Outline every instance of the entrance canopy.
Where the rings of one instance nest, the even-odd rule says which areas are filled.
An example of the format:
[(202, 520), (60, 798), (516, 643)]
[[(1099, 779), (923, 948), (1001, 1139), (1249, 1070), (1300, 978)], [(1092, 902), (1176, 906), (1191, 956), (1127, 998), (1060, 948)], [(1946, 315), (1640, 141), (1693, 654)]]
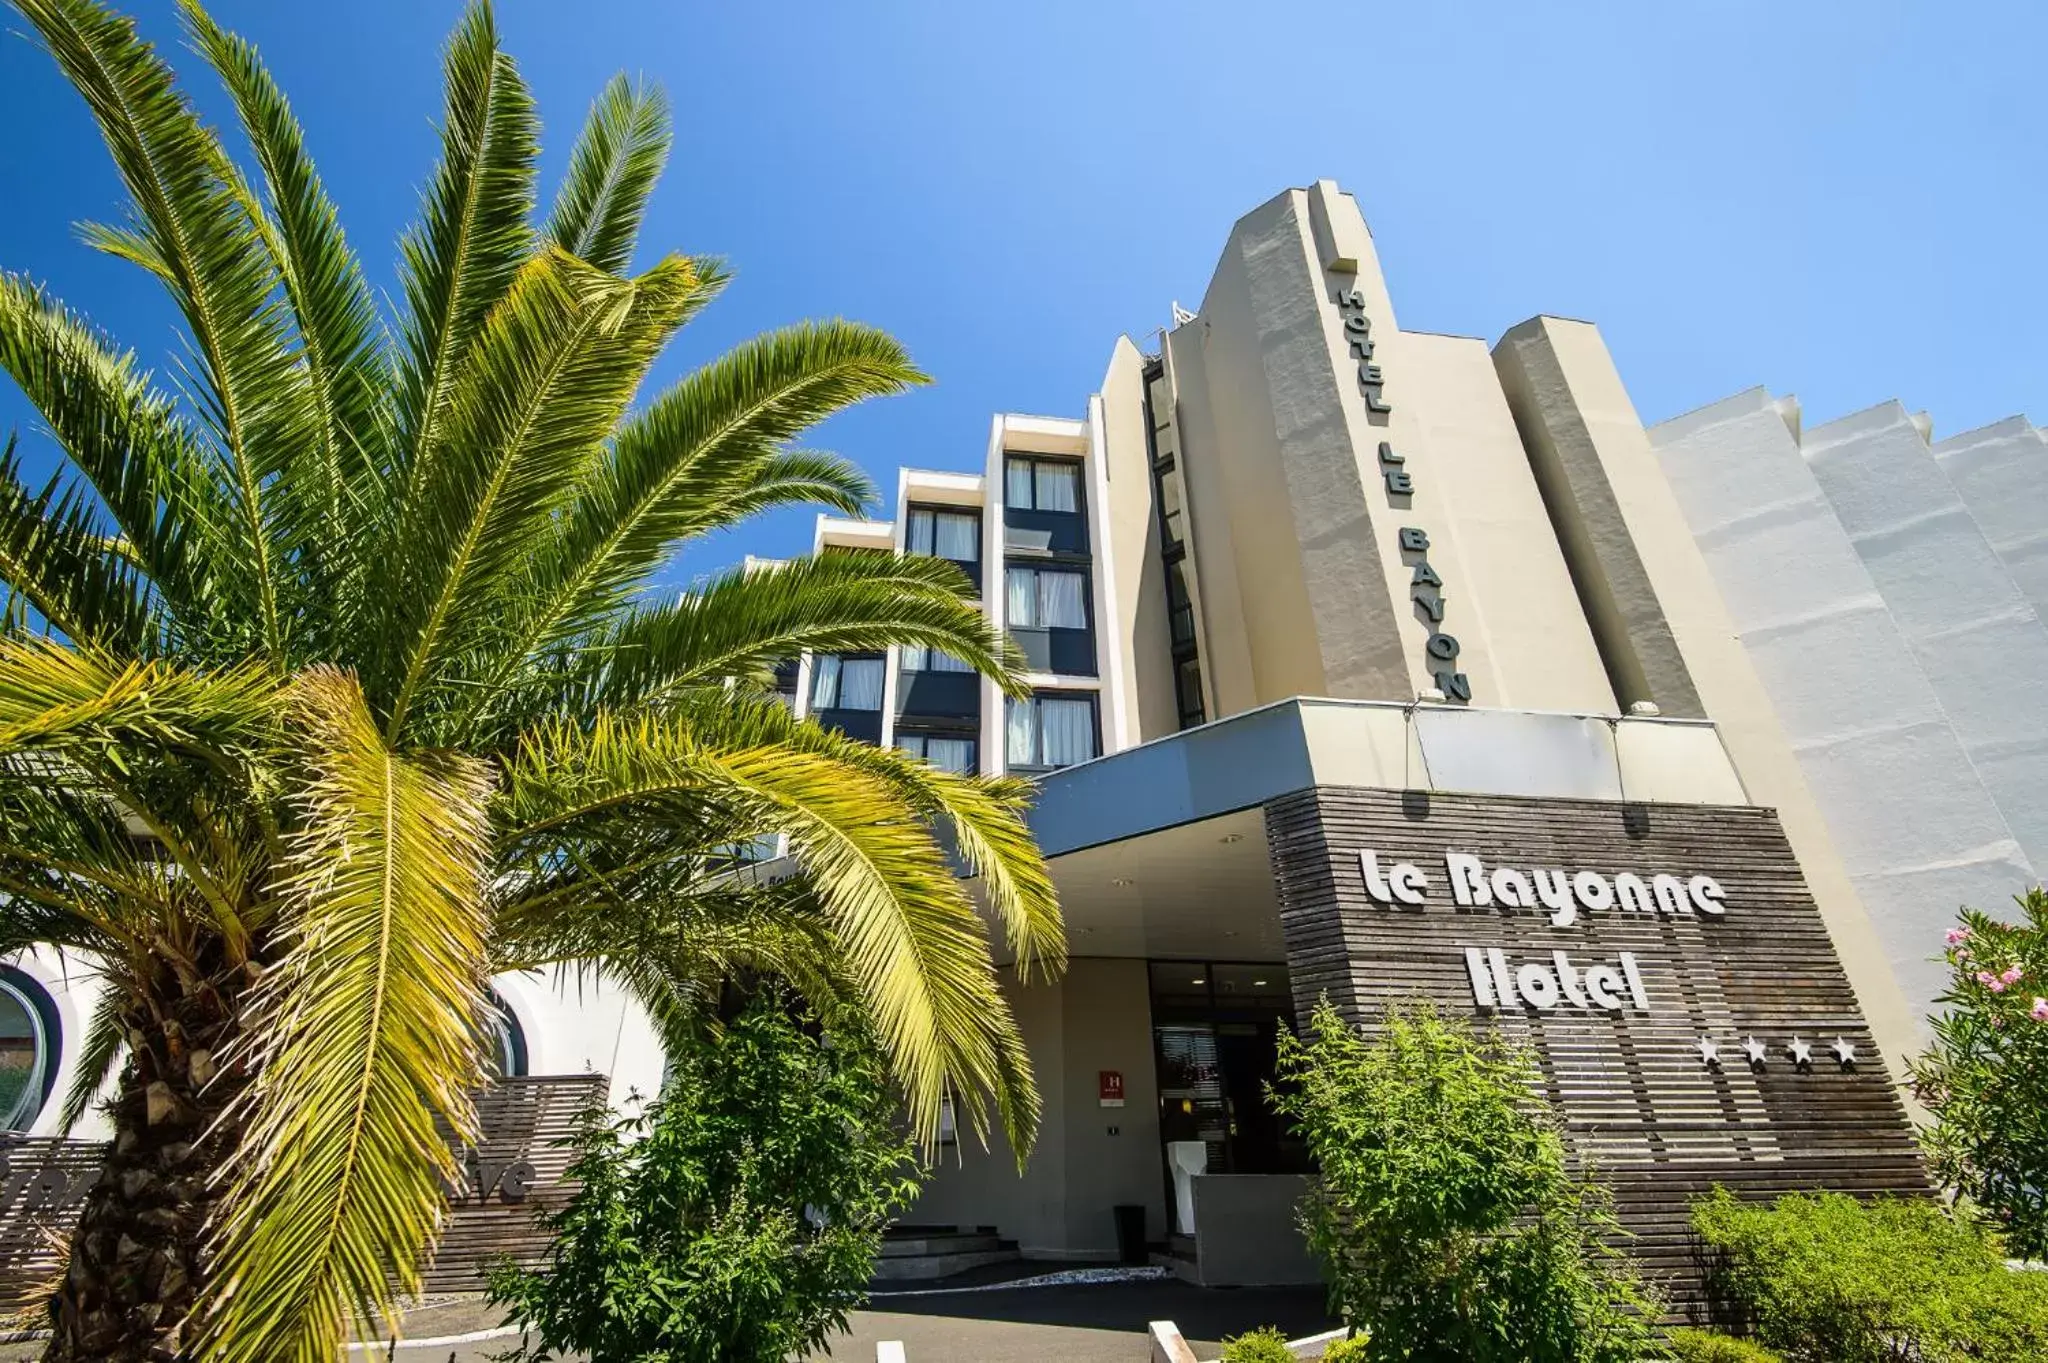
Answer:
[(1058, 887), (1073, 956), (1280, 962), (1286, 960), (1263, 807), (1276, 797), (1318, 786), (1711, 804), (1747, 804), (1713, 727), (1703, 722), (1526, 712), (1298, 698), (1238, 715), (1044, 776), (1030, 819)]
[(1262, 809), (1255, 807), (1173, 826), (1055, 857), (1049, 863), (1060, 897), (1069, 936), (1069, 950), (1076, 956), (1196, 960), (1282, 961), (1285, 955)]

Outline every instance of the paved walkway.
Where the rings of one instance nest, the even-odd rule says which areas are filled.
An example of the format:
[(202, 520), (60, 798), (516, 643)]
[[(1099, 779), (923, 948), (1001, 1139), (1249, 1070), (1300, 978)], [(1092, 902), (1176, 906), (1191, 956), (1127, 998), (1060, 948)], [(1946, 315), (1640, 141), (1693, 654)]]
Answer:
[[(884, 1298), (853, 1317), (850, 1330), (831, 1341), (834, 1363), (873, 1363), (877, 1341), (898, 1340), (905, 1344), (907, 1363), (1055, 1363), (1145, 1363), (1149, 1356), (1148, 1321), (1174, 1319), (1202, 1358), (1216, 1358), (1222, 1337), (1265, 1325), (1277, 1325), (1295, 1339), (1329, 1328), (1321, 1289), (1205, 1290), (1172, 1279), (1167, 1281), (990, 1290)], [(477, 1303), (461, 1303), (414, 1312), (407, 1331), (412, 1340), (462, 1335), (496, 1326), (497, 1314)], [(513, 1338), (497, 1337), (454, 1344), (401, 1344), (391, 1358), (402, 1363), (484, 1363), (513, 1345)], [(40, 1358), (41, 1343), (0, 1345), (0, 1363)], [(349, 1363), (383, 1363), (388, 1354), (383, 1348), (346, 1354)]]
[(1292, 1339), (1330, 1329), (1322, 1288), (1204, 1290), (1177, 1280), (1033, 1289), (1029, 1288), (876, 1300), (833, 1345), (833, 1358), (851, 1363), (871, 1363), (877, 1340), (901, 1340), (909, 1363), (945, 1363), (965, 1359), (1010, 1363), (1144, 1363), (1151, 1355), (1146, 1323), (1163, 1318), (1175, 1321), (1201, 1357), (1216, 1358), (1222, 1338), (1265, 1325), (1277, 1325)]

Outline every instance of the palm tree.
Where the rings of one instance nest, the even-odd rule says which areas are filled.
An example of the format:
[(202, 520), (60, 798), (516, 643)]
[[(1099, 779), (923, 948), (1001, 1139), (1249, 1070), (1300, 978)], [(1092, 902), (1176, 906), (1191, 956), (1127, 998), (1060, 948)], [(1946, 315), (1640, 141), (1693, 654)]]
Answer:
[[(974, 607), (958, 571), (938, 561), (840, 552), (657, 597), (648, 585), (675, 546), (781, 504), (861, 509), (873, 490), (852, 465), (791, 443), (831, 412), (923, 381), (892, 338), (846, 321), (797, 325), (756, 338), (651, 396), (640, 389), (662, 347), (724, 284), (716, 261), (672, 255), (631, 273), (638, 226), (672, 139), (661, 94), (616, 80), (595, 103), (551, 207), (537, 215), (535, 108), (482, 3), (468, 10), (446, 49), (441, 158), (402, 250), (402, 307), (388, 320), (376, 305), (283, 97), (251, 46), (185, 3), (191, 45), (223, 81), (254, 156), (245, 171), (204, 124), (133, 24), (87, 0), (14, 0), (95, 118), (133, 201), (128, 221), (87, 226), (87, 239), (160, 282), (182, 318), (185, 348), (166, 387), (33, 282), (0, 274), (0, 363), (38, 412), (61, 463), (48, 486), (30, 488), (11, 444), (0, 462), (0, 895), (0, 950), (51, 942), (93, 961), (108, 985), (70, 1117), (117, 1068), (107, 1177), (88, 1196), (53, 1311), (52, 1359), (325, 1360), (419, 1282), (453, 1162), (446, 1134), (470, 1135), (488, 974), (573, 963), (630, 989), (671, 1033), (690, 1027), (727, 971), (774, 970), (816, 996), (853, 990), (878, 1018), (915, 1128), (931, 1140), (948, 1095), (980, 1132), (999, 1120), (1020, 1151), (1030, 1142), (1037, 1093), (993, 968), (984, 908), (1022, 969), (1057, 970), (1065, 948), (1049, 880), (1023, 823), (1024, 786), (950, 775), (790, 718), (763, 685), (776, 662), (808, 650), (940, 647), (1020, 690), (1017, 656)], [(735, 847), (783, 836), (801, 874), (773, 885), (736, 871)]]

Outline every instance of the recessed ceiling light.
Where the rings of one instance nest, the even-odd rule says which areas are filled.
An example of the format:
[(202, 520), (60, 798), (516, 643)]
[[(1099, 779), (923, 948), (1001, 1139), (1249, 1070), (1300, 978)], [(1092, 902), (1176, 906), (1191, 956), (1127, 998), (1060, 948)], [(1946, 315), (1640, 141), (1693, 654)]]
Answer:
[(1243, 840), (1243, 835), (1240, 833), (1230, 833), (1219, 838), (1219, 842), (1225, 844), (1233, 844)]
[(1129, 887), (1135, 884), (1134, 880), (1124, 877), (1116, 877), (1111, 882), (1112, 885), (1118, 887)]
[(1205, 983), (1205, 979), (1202, 977), (1196, 977), (1190, 982), (1195, 985), (1201, 985)]
[(1254, 987), (1264, 987), (1268, 985), (1268, 981), (1264, 979), (1253, 980)]

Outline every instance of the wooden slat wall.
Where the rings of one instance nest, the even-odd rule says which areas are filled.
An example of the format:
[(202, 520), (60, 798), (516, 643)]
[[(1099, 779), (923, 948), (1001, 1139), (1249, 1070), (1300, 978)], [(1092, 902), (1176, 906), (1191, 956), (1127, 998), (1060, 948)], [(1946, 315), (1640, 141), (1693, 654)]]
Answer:
[[(1687, 1200), (1719, 1183), (1748, 1198), (1819, 1186), (1863, 1193), (1925, 1193), (1929, 1185), (1905, 1116), (1774, 812), (1750, 807), (1693, 807), (1319, 787), (1280, 798), (1266, 806), (1267, 831), (1299, 1012), (1304, 1018), (1324, 992), (1349, 1015), (1369, 1023), (1389, 1003), (1422, 995), (1458, 1015), (1476, 1015), (1463, 949), (1498, 947), (1514, 965), (1563, 949), (1580, 968), (1635, 953), (1652, 1011), (1510, 1010), (1501, 1025), (1534, 1047), (1575, 1154), (1614, 1191), (1619, 1218), (1638, 1237), (1631, 1248), (1683, 1306), (1696, 1302), (1698, 1282), (1685, 1216)], [(1470, 853), (1492, 867), (1535, 868), (1714, 876), (1727, 894), (1724, 916), (1585, 913), (1569, 928), (1553, 928), (1542, 911), (1457, 908), (1442, 860), (1446, 851)], [(1357, 853), (1369, 847), (1381, 862), (1413, 861), (1430, 879), (1424, 908), (1387, 909), (1367, 895)], [(1771, 1047), (1764, 1070), (1753, 1073), (1738, 1046), (1752, 1033)], [(1795, 1035), (1813, 1046), (1811, 1070), (1796, 1070), (1784, 1050)], [(1845, 1071), (1827, 1047), (1839, 1036), (1855, 1044), (1859, 1064)], [(1708, 1069), (1695, 1046), (1702, 1035), (1714, 1038), (1724, 1055), (1719, 1070)]]
[[(537, 1223), (537, 1213), (559, 1207), (575, 1190), (565, 1173), (575, 1154), (559, 1144), (574, 1132), (578, 1114), (606, 1097), (609, 1081), (602, 1075), (520, 1077), (502, 1081), (477, 1097), (482, 1141), (467, 1157), (470, 1182), (452, 1202), (445, 1234), (427, 1274), (428, 1291), (477, 1290), (483, 1268), (504, 1258), (531, 1264), (545, 1249), (548, 1237)], [(43, 1138), (13, 1138), (0, 1143), (0, 1298), (11, 1304), (48, 1281), (58, 1268), (56, 1249), (76, 1220), (84, 1194), (97, 1179), (105, 1148), (100, 1143)], [(522, 1200), (508, 1197), (503, 1175), (523, 1161), (530, 1166), (530, 1187)], [(488, 1180), (491, 1186), (479, 1196), (478, 1180)]]
[(566, 1172), (576, 1153), (563, 1144), (575, 1131), (580, 1113), (606, 1098), (609, 1080), (599, 1075), (532, 1077), (502, 1081), (478, 1098), (482, 1139), (467, 1161), (474, 1180), (525, 1160), (534, 1170), (531, 1190), (523, 1201), (510, 1201), (495, 1184), (480, 1198), (474, 1181), (452, 1205), (448, 1224), (426, 1277), (429, 1292), (479, 1290), (485, 1269), (504, 1258), (531, 1265), (544, 1252), (549, 1238), (537, 1222), (538, 1216), (561, 1206), (576, 1190)]

